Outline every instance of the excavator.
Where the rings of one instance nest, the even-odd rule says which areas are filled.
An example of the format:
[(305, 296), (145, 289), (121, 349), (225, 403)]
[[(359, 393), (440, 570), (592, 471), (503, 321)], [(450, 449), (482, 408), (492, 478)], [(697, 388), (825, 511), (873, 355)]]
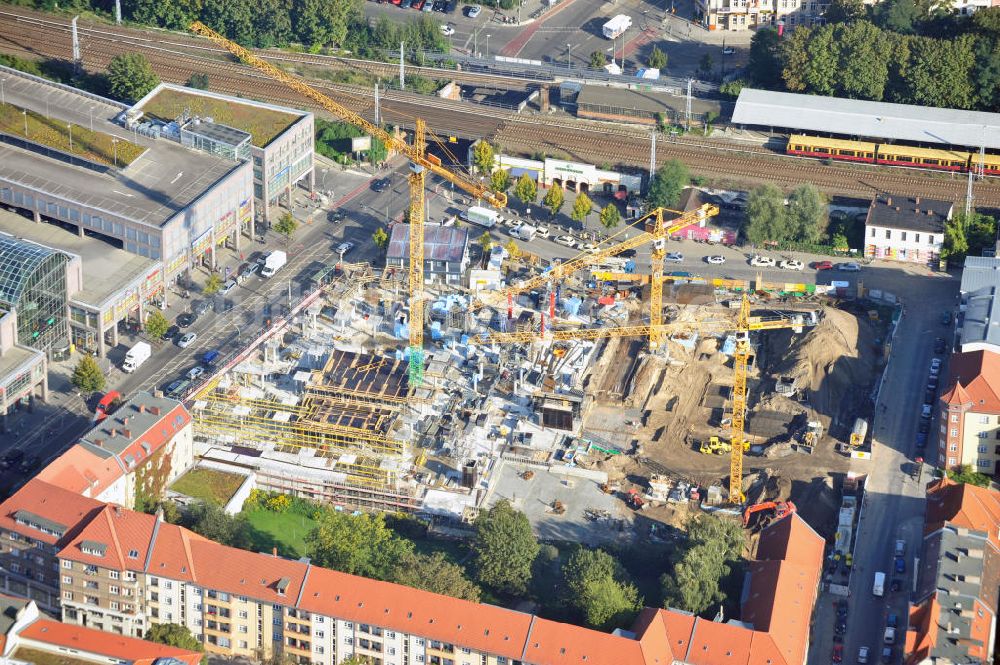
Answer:
[(761, 523), (761, 528), (767, 523), (781, 519), (797, 512), (795, 504), (790, 501), (765, 501), (749, 506), (744, 510), (743, 517), (743, 523), (744, 527), (749, 526), (752, 515), (759, 512), (772, 510), (775, 512)]

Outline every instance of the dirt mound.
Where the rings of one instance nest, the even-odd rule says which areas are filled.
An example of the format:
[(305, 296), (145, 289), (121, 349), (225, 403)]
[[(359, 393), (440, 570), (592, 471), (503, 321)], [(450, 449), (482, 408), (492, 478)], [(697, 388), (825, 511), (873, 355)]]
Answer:
[(803, 334), (784, 333), (771, 337), (771, 358), (780, 358), (769, 374), (776, 376), (790, 376), (795, 378), (799, 390), (806, 392), (810, 406), (818, 412), (836, 419), (842, 414), (848, 416), (867, 398), (869, 388), (873, 382), (877, 361), (873, 348), (875, 335), (870, 323), (844, 311), (827, 308), (820, 323)]

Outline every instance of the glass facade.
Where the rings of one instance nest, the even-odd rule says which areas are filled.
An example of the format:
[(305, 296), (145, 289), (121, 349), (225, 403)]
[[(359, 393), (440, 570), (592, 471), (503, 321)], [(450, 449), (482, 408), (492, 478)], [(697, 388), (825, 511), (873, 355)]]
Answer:
[(18, 326), (18, 343), (43, 351), (68, 347), (67, 295), (66, 272), (67, 257), (55, 250), (7, 236), (0, 236), (0, 306), (16, 311)]

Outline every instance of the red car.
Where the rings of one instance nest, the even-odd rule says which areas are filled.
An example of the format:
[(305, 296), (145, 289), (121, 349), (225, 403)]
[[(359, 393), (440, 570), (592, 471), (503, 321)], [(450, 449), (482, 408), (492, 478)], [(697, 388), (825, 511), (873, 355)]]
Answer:
[(425, 0), (418, 0), (415, 2), (411, 3), (410, 7), (416, 10), (422, 10), (423, 7), (425, 3)]
[(819, 261), (813, 263), (812, 267), (817, 270), (830, 270), (834, 267), (831, 261)]
[(843, 658), (843, 645), (839, 644), (835, 644), (833, 648), (832, 656), (832, 660), (834, 663), (838, 663), (842, 662)]

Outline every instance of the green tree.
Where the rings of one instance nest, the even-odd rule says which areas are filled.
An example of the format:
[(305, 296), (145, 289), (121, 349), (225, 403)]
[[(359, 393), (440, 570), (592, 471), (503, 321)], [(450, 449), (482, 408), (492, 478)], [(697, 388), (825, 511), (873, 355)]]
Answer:
[(255, 42), (254, 20), (258, 6), (254, 0), (202, 0), (201, 18), (202, 22), (229, 38), (241, 44), (251, 45)]
[(951, 469), (947, 471), (947, 475), (950, 480), (960, 483), (965, 483), (982, 487), (990, 487), (990, 477), (974, 470), (971, 465), (962, 465), (956, 469)]
[(621, 220), (621, 216), (617, 207), (614, 203), (610, 203), (600, 210), (600, 222), (606, 229), (610, 230), (618, 226)]
[(299, 225), (291, 213), (287, 212), (281, 214), (278, 220), (274, 225), (274, 230), (285, 237), (286, 244), (288, 243), (296, 231)]
[(535, 202), (537, 195), (537, 182), (526, 173), (523, 173), (517, 181), (514, 187), (514, 196), (523, 203), (528, 204)]
[(745, 233), (751, 243), (759, 245), (769, 241), (779, 242), (789, 239), (788, 227), (783, 193), (775, 186), (768, 183), (752, 191), (749, 196), (746, 210), (747, 220)]
[(152, 624), (144, 635), (144, 639), (156, 643), (193, 651), (201, 652), (205, 649), (202, 644), (190, 631), (185, 625), (172, 623)]
[(485, 232), (479, 237), (478, 241), (482, 249), (483, 254), (486, 255), (490, 253), (492, 249), (495, 244), (494, 240), (489, 232)]
[(727, 81), (721, 84), (719, 89), (721, 94), (731, 98), (737, 98), (743, 88), (746, 84), (743, 79), (736, 79), (729, 81)]
[(147, 317), (144, 326), (144, 331), (149, 338), (154, 341), (158, 341), (163, 338), (170, 326), (170, 323), (160, 310), (154, 309)]
[(890, 50), (886, 48), (886, 36), (879, 28), (867, 21), (859, 21), (849, 24), (836, 26), (834, 35), (840, 47), (839, 70), (840, 74), (837, 95), (855, 99), (882, 100), (886, 88)]
[[(975, 53), (975, 64), (972, 74), (975, 88), (978, 92), (977, 107), (985, 110), (994, 111), (998, 109), (998, 100), (1000, 100), (1000, 39), (981, 37), (976, 40)], [(985, 10), (979, 10), (972, 16), (976, 17)]]
[(157, 85), (161, 82), (146, 57), (140, 53), (126, 53), (112, 57), (107, 69), (108, 89), (110, 94), (115, 98), (131, 102), (138, 101)]
[(384, 514), (368, 514), (352, 515), (334, 511), (326, 511), (321, 516), (316, 527), (306, 537), (307, 552), (314, 564), (352, 574), (382, 580), (390, 580), (394, 577), (396, 566), (413, 552), (413, 543), (399, 537), (386, 526)]
[(690, 183), (690, 173), (686, 165), (678, 160), (670, 160), (662, 165), (656, 172), (650, 185), (646, 204), (651, 208), (664, 207), (676, 207), (679, 203), (683, 191)]
[(658, 69), (662, 69), (666, 68), (668, 61), (668, 57), (658, 46), (654, 46), (647, 60), (647, 63), (650, 68)]
[(953, 219), (946, 221), (944, 231), (944, 236), (942, 249), (940, 253), (941, 258), (948, 260), (954, 259), (959, 260), (965, 257), (969, 248), (964, 221), (962, 218), (956, 215)]
[(928, 12), (928, 7), (926, 3), (921, 3), (914, 0), (885, 0), (874, 6), (874, 17), (879, 26), (886, 30), (901, 34), (916, 34), (918, 24), (927, 18)]
[(213, 295), (219, 292), (223, 285), (223, 278), (217, 273), (212, 272), (208, 277), (205, 284), (202, 289), (202, 293), (207, 296)]
[(996, 220), (992, 217), (973, 211), (968, 216), (962, 211), (955, 214), (952, 219), (946, 222), (943, 246), (941, 256), (947, 259), (961, 259), (968, 254), (981, 255), (983, 249), (995, 247), (997, 236), (997, 229)]
[(792, 191), (788, 198), (788, 204), (786, 208), (786, 223), (792, 239), (800, 242), (817, 243), (825, 234), (828, 217), (828, 200), (813, 184), (803, 184)]
[(835, 251), (847, 252), (850, 248), (848, 238), (842, 233), (838, 232), (831, 235), (830, 243)]
[(234, 516), (227, 514), (221, 506), (215, 503), (199, 502), (191, 507), (184, 519), (184, 525), (205, 538), (233, 547), (244, 549), (250, 549), (252, 545), (252, 527), (244, 516), (240, 515)]
[(751, 80), (756, 86), (771, 89), (779, 88), (781, 81), (781, 65), (780, 42), (777, 31), (773, 28), (768, 27), (757, 30), (752, 39), (747, 69)]
[(607, 63), (607, 58), (604, 52), (600, 50), (595, 50), (590, 54), (589, 63), (591, 69), (602, 69)]
[(488, 142), (484, 140), (480, 140), (476, 144), (473, 150), (473, 163), (476, 169), (481, 173), (489, 175), (493, 172), (495, 164), (495, 151), (493, 146)]
[(914, 104), (950, 108), (972, 108), (978, 100), (978, 93), (975, 87), (974, 77), (976, 64), (975, 39), (972, 35), (963, 35), (953, 39), (914, 38), (910, 43), (910, 59), (907, 70), (907, 102)]
[(106, 379), (96, 360), (91, 355), (84, 355), (80, 359), (73, 372), (71, 379), (72, 385), (82, 392), (87, 393), (91, 393), (105, 390)]
[(532, 565), (539, 551), (539, 546), (525, 514), (513, 509), (506, 500), (498, 502), (487, 511), (481, 512), (475, 523), (476, 534), (473, 546), (475, 554), (474, 566), (477, 579), (483, 584), (498, 592), (516, 595), (525, 593), (532, 576)]
[(564, 204), (564, 194), (562, 186), (555, 182), (549, 189), (543, 199), (543, 203), (550, 211), (552, 215), (556, 215), (561, 209)]
[(287, 0), (258, 0), (253, 26), (255, 37), (255, 45), (262, 48), (288, 45), (292, 41), (291, 2)]
[(448, 560), (442, 552), (436, 552), (430, 555), (415, 553), (409, 555), (398, 563), (393, 580), (397, 583), (431, 592), (476, 602), (480, 601), (480, 589), (466, 577), (464, 568)]
[(574, 221), (583, 222), (593, 209), (593, 202), (586, 193), (582, 192), (576, 196), (570, 216)]
[(388, 244), (390, 238), (384, 228), (378, 227), (372, 234), (372, 241), (379, 250), (384, 250)]
[(506, 192), (510, 186), (510, 176), (509, 171), (502, 169), (496, 169), (491, 175), (491, 188), (497, 192)]
[(610, 555), (602, 550), (590, 550), (578, 548), (570, 555), (562, 569), (568, 604), (579, 612), (588, 626), (605, 631), (630, 625), (642, 605), (638, 592), (623, 567)]
[(714, 60), (710, 53), (706, 53), (699, 59), (699, 70), (703, 76), (707, 77), (711, 75), (714, 67)]
[(189, 78), (186, 85), (191, 88), (203, 90), (208, 90), (209, 86), (209, 79), (207, 74), (203, 73), (194, 73)]
[(721, 587), (721, 580), (729, 575), (739, 563), (744, 545), (744, 537), (741, 525), (734, 521), (703, 514), (689, 520), (686, 529), (688, 540), (679, 559), (672, 572), (664, 574), (661, 579), (665, 607), (672, 607), (696, 613), (704, 612), (725, 597)]
[(971, 20), (973, 31), (978, 34), (987, 35), (996, 38), (1000, 38), (1000, 7), (994, 6), (980, 9), (973, 13)]
[(829, 5), (824, 15), (827, 22), (831, 24), (842, 23), (848, 23), (860, 20), (866, 16), (867, 11), (863, 0), (832, 0)]

